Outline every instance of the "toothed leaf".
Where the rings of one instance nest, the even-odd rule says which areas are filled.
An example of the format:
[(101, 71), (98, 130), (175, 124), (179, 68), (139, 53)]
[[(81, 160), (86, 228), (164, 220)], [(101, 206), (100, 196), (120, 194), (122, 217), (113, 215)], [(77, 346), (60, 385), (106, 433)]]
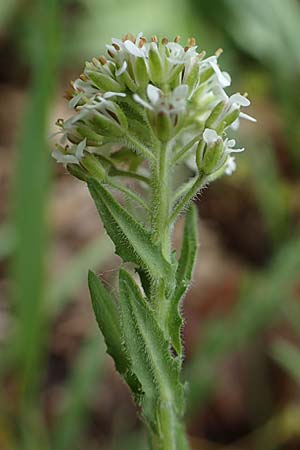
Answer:
[(191, 282), (195, 263), (197, 254), (198, 243), (197, 214), (197, 209), (195, 205), (191, 205), (186, 214), (183, 237), (181, 253), (176, 274), (176, 288), (171, 300), (168, 325), (169, 329), (169, 332), (173, 346), (178, 355), (182, 356), (181, 331), (183, 321), (180, 309), (180, 303)]
[(120, 324), (120, 319), (118, 310), (113, 299), (98, 277), (91, 271), (89, 270), (88, 281), (92, 304), (98, 325), (104, 337), (107, 348), (107, 352), (114, 360), (117, 371), (124, 377), (134, 394), (140, 394), (140, 384), (136, 377), (132, 372), (132, 369), (130, 359), (122, 343), (122, 334)]
[(131, 356), (132, 366), (133, 371), (140, 381), (145, 397), (143, 401), (143, 405), (146, 417), (150, 422), (155, 423), (155, 408), (160, 397), (162, 395), (175, 404), (177, 408), (177, 414), (181, 414), (183, 410), (183, 387), (179, 380), (179, 368), (177, 363), (171, 356), (169, 350), (169, 346), (151, 308), (143, 297), (140, 290), (129, 273), (121, 268), (119, 278), (120, 288), (120, 300), (122, 315), (122, 323), (125, 341), (128, 352)]
[(159, 247), (153, 244), (150, 233), (114, 199), (110, 192), (94, 179), (90, 179), (88, 183), (89, 189), (108, 234), (114, 243), (116, 252), (124, 262), (131, 262), (142, 268), (150, 275), (158, 279), (162, 277), (168, 279), (171, 273), (171, 266), (164, 258)]

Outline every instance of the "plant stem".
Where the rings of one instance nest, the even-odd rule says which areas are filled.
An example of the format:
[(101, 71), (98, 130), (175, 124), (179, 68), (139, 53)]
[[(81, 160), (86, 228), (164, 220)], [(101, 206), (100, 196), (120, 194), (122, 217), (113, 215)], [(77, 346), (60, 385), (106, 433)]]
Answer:
[(162, 252), (166, 260), (170, 261), (171, 244), (170, 227), (169, 222), (171, 189), (170, 182), (170, 170), (169, 163), (170, 143), (161, 143), (160, 148), (158, 149), (156, 161), (153, 165), (153, 189), (152, 202), (153, 200), (152, 209), (153, 213), (152, 218), (152, 225), (154, 241), (158, 243), (161, 246)]
[(170, 217), (170, 224), (174, 224), (173, 223), (177, 218), (182, 211), (187, 205), (191, 199), (195, 196), (200, 189), (200, 188), (204, 186), (207, 181), (207, 176), (203, 173), (199, 173), (199, 175), (194, 182), (189, 190), (179, 201), (175, 207)]
[[(152, 219), (151, 224), (153, 232), (153, 239), (161, 248), (163, 256), (171, 263), (171, 248), (172, 226), (169, 221), (171, 210), (171, 175), (172, 167), (171, 160), (172, 141), (165, 143), (161, 143), (156, 152), (156, 159), (152, 166), (152, 209), (151, 207)], [(157, 406), (157, 432), (150, 430), (151, 450), (190, 450), (186, 437), (183, 423), (178, 413), (175, 396), (169, 392), (169, 385), (164, 389), (164, 383), (165, 377), (163, 373), (157, 374), (160, 381), (160, 400)], [(168, 312), (168, 300), (166, 292), (166, 285), (168, 281), (162, 277), (153, 283), (151, 296), (158, 320), (167, 337), (168, 333), (167, 330)]]
[(155, 434), (151, 434), (151, 450), (189, 450), (190, 448), (187, 440), (186, 435), (183, 424), (176, 414), (175, 411), (174, 405), (167, 403), (161, 403), (158, 413), (160, 427), (160, 431), (159, 435)]

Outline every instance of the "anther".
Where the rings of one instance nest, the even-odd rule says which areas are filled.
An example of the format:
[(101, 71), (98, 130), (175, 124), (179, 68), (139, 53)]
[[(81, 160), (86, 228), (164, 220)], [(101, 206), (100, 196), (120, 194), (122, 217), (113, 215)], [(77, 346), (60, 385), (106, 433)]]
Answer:
[(158, 39), (156, 35), (155, 35), (151, 37), (151, 41), (155, 43), (159, 42), (158, 41)]
[(99, 58), (99, 62), (103, 65), (104, 65), (108, 62), (107, 61), (105, 57), (101, 55)]
[(191, 47), (196, 46), (196, 39), (194, 37), (190, 37), (188, 40), (188, 45)]
[(221, 48), (220, 48), (215, 51), (215, 56), (219, 57), (223, 53), (223, 49)]
[(174, 41), (175, 43), (179, 43), (180, 39), (180, 37), (178, 34), (176, 37), (175, 35)]

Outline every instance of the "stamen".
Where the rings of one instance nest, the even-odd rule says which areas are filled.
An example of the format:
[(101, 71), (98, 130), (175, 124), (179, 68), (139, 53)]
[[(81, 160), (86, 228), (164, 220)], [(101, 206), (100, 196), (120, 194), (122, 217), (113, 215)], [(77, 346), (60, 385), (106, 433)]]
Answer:
[(135, 43), (135, 37), (132, 33), (128, 33), (124, 35), (122, 39), (123, 42), (127, 41), (125, 40), (129, 40), (134, 43)]
[(168, 40), (165, 36), (163, 39), (162, 37), (161, 43), (164, 45), (168, 44)]
[(107, 52), (109, 56), (113, 59), (114, 57), (114, 55), (108, 48)]
[(176, 43), (179, 43), (181, 37), (178, 35), (176, 35), (174, 39), (175, 44)]
[(93, 65), (97, 67), (99, 62), (97, 59), (98, 58), (93, 57), (92, 59), (92, 63), (95, 64)]
[(99, 58), (99, 62), (103, 65), (104, 65), (108, 62), (107, 61), (105, 57), (101, 55)]
[(194, 37), (190, 37), (188, 40), (188, 45), (191, 47), (196, 46), (196, 39)]
[(221, 48), (220, 48), (215, 51), (215, 56), (219, 57), (223, 53), (223, 49)]
[(120, 46), (116, 43), (112, 43), (112, 45), (118, 52), (120, 50)]
[(147, 39), (145, 37), (141, 37), (139, 42), (138, 47), (141, 48), (147, 43)]
[(81, 80), (85, 82), (89, 80), (88, 79), (86, 75), (85, 74), (81, 74), (79, 77)]
[(156, 35), (155, 35), (151, 37), (151, 41), (155, 43), (159, 42), (158, 41), (158, 39)]

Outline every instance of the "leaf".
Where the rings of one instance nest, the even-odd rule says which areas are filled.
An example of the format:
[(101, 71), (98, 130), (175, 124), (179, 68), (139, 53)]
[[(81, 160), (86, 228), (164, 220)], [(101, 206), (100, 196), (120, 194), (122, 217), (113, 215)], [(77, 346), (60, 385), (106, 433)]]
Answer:
[(175, 403), (177, 410), (177, 414), (181, 414), (183, 410), (183, 387), (179, 380), (179, 368), (177, 363), (171, 356), (169, 350), (169, 345), (164, 336), (163, 332), (154, 316), (153, 311), (142, 296), (140, 290), (129, 273), (121, 268), (119, 278), (120, 288), (120, 300), (122, 315), (122, 324), (126, 346), (132, 362), (132, 369), (141, 383), (145, 396), (143, 400), (143, 406), (145, 413), (145, 417), (151, 422), (155, 423), (155, 408), (159, 399), (163, 397), (166, 402)]
[(164, 258), (158, 246), (154, 245), (151, 239), (151, 234), (124, 209), (103, 186), (94, 179), (90, 179), (88, 182), (89, 189), (108, 234), (114, 243), (116, 252), (125, 262), (131, 262), (143, 268), (152, 277), (156, 279), (165, 278), (169, 278), (171, 273), (171, 266)]
[(183, 238), (181, 253), (176, 274), (176, 288), (171, 300), (168, 323), (169, 333), (174, 348), (178, 355), (182, 355), (181, 335), (180, 334), (183, 323), (182, 316), (180, 310), (180, 303), (190, 284), (192, 277), (197, 254), (198, 243), (197, 234), (197, 210), (196, 206), (192, 204), (186, 214)]
[(107, 352), (114, 360), (117, 370), (125, 379), (135, 396), (139, 396), (141, 392), (140, 387), (140, 383), (132, 372), (130, 359), (125, 350), (122, 340), (122, 336), (119, 313), (113, 299), (96, 275), (91, 271), (89, 271), (88, 279), (93, 308), (99, 327), (104, 337), (107, 348)]
[(115, 361), (116, 367), (120, 374), (124, 374), (129, 367), (128, 358), (123, 349), (122, 344), (121, 332), (119, 315), (113, 299), (97, 276), (91, 271), (89, 271), (88, 280), (89, 287), (92, 303), (97, 322), (106, 342), (108, 355), (109, 353)]

